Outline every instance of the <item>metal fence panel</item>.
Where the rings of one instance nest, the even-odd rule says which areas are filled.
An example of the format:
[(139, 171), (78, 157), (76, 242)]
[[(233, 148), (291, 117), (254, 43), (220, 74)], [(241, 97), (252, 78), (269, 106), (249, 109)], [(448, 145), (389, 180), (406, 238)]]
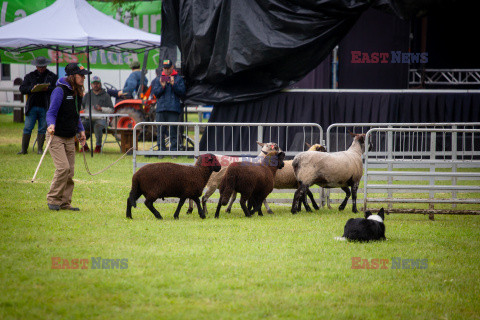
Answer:
[[(202, 153), (212, 153), (221, 155), (255, 157), (259, 154), (261, 147), (257, 145), (255, 141), (266, 142), (276, 142), (285, 153), (287, 157), (293, 157), (299, 152), (304, 151), (305, 141), (311, 144), (320, 143), (324, 145), (323, 130), (320, 125), (313, 123), (195, 123), (173, 122), (142, 122), (136, 124), (134, 130), (134, 149), (133, 154), (134, 172), (141, 163), (137, 161), (137, 156), (157, 156), (161, 155), (180, 156), (193, 156), (197, 157)], [(158, 133), (163, 131), (168, 138), (164, 138), (167, 149), (162, 151), (158, 149)], [(174, 148), (169, 143), (172, 132), (176, 132), (179, 142)], [(227, 144), (221, 138), (227, 135), (231, 135), (231, 143)], [(204, 148), (200, 147), (203, 134)], [(213, 142), (208, 140), (213, 136)], [(243, 147), (246, 143), (247, 147)]]
[[(305, 150), (305, 141), (312, 145), (318, 143), (325, 145), (322, 127), (315, 123), (202, 123), (166, 122), (142, 122), (135, 125), (133, 132), (133, 174), (140, 167), (150, 162), (142, 162), (143, 156), (183, 156), (196, 157), (204, 153), (213, 153), (217, 155), (251, 157), (257, 156), (260, 152), (261, 147), (257, 145), (255, 141), (266, 142), (276, 142), (285, 153), (287, 157), (292, 158), (297, 154)], [(268, 202), (279, 203), (291, 203), (294, 190), (284, 189), (275, 189), (274, 193), (283, 195), (276, 197), (270, 197)], [(166, 150), (158, 150), (158, 135), (163, 129), (168, 137), (164, 139)], [(174, 149), (170, 143), (169, 137), (173, 131), (176, 131), (179, 142)], [(319, 192), (318, 200), (322, 202), (321, 189), (313, 189)], [(226, 143), (227, 139), (222, 139), (228, 135), (230, 143)], [(216, 201), (209, 198), (209, 202)], [(203, 144), (201, 144), (203, 136)]]
[[(381, 158), (381, 160), (369, 159), (369, 164), (371, 168), (383, 169), (392, 171), (394, 162), (397, 169), (430, 168), (432, 164), (425, 159), (430, 157), (430, 151), (431, 137), (424, 132), (416, 131), (409, 132), (391, 132), (385, 135), (377, 136), (376, 132), (371, 133), (371, 141), (373, 149), (369, 154)], [(329, 126), (325, 135), (327, 152), (347, 151), (353, 140), (348, 131), (355, 133), (365, 133), (373, 128), (393, 128), (420, 129), (424, 128), (441, 129), (473, 129), (480, 130), (480, 122), (468, 122), (446, 123), (436, 122), (438, 123), (336, 123)], [(435, 136), (437, 152), (443, 153), (445, 159), (472, 159), (479, 156), (473, 152), (473, 147), (480, 144), (480, 135), (458, 135), (452, 139), (446, 139), (445, 133), (440, 133)], [(328, 189), (325, 201), (329, 207), (331, 203), (341, 202), (341, 199), (331, 199), (330, 195), (344, 192), (337, 189)], [(438, 160), (435, 164), (437, 168), (452, 168), (456, 171), (456, 164), (450, 164)], [(395, 163), (398, 159), (409, 160), (408, 159), (424, 158), (422, 163), (406, 161)], [(477, 167), (475, 163), (463, 162), (462, 167)], [(357, 195), (362, 196), (363, 190), (359, 190)], [(387, 182), (392, 183), (390, 175)], [(390, 196), (392, 191), (388, 191)]]
[[(458, 129), (456, 124), (450, 124), (451, 128), (372, 128), (366, 134), (366, 143), (373, 143), (377, 141), (388, 141), (386, 149), (380, 151), (376, 150), (370, 151), (366, 150), (364, 157), (365, 161), (364, 170), (364, 210), (368, 210), (368, 204), (374, 202), (387, 203), (390, 212), (406, 210), (393, 208), (394, 203), (428, 203), (428, 209), (417, 209), (407, 208), (416, 212), (433, 213), (442, 213), (435, 208), (435, 204), (450, 204), (449, 213), (465, 213), (467, 210), (456, 210), (458, 204), (468, 204), (473, 205), (469, 213), (480, 214), (480, 145), (477, 141), (480, 137), (480, 129)], [(372, 192), (386, 194), (386, 197), (371, 197)], [(397, 137), (402, 137), (402, 143), (395, 144), (391, 142)], [(461, 124), (465, 127), (475, 127), (479, 124)], [(410, 137), (416, 142), (411, 144)]]

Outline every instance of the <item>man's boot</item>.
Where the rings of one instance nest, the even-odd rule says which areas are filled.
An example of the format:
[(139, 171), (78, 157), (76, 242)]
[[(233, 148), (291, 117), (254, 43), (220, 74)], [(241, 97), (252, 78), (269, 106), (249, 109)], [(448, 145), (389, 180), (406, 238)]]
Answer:
[(30, 140), (31, 134), (23, 134), (22, 141), (22, 150), (16, 154), (19, 154), (17, 155), (23, 154), (27, 154), (28, 152), (28, 148)]
[(45, 134), (39, 134), (37, 135), (37, 139), (38, 147), (37, 154), (43, 154), (43, 148), (45, 140)]

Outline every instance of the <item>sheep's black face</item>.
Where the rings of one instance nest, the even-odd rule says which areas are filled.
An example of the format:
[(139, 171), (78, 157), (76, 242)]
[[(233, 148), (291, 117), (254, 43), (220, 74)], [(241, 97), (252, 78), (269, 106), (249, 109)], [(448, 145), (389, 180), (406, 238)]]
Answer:
[(197, 161), (197, 164), (198, 162), (200, 166), (209, 167), (211, 167), (212, 171), (219, 172), (221, 169), (221, 165), (219, 161), (215, 155), (211, 154), (203, 154), (205, 155), (201, 155)]
[[(355, 139), (357, 139), (359, 141), (362, 148), (362, 151), (365, 152), (365, 139), (366, 135), (364, 134), (358, 134)], [(368, 151), (371, 151), (373, 148), (373, 146), (371, 142), (369, 140)]]
[(282, 169), (284, 166), (285, 153), (283, 152), (281, 152), (277, 155), (278, 159), (278, 164), (277, 168), (280, 169)]
[(326, 148), (320, 144), (314, 144), (312, 145), (307, 142), (305, 142), (305, 147), (306, 145), (307, 149), (306, 151), (313, 151), (322, 152), (326, 152)]
[(307, 151), (314, 151), (321, 152), (325, 152), (327, 151), (325, 147), (320, 144), (317, 144), (311, 145), (307, 142), (305, 142), (306, 148), (307, 146)]
[(283, 152), (278, 153), (276, 152), (270, 152), (265, 158), (265, 163), (269, 166), (273, 166), (278, 168), (279, 169), (283, 168), (284, 167), (284, 163), (285, 153)]

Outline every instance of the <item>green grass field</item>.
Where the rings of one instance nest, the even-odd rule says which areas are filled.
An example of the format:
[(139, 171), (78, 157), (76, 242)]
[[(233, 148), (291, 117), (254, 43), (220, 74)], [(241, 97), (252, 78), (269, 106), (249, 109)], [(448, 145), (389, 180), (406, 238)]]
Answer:
[[(165, 219), (159, 222), (142, 203), (133, 212), (133, 221), (125, 218), (126, 199), (130, 189), (132, 170), (131, 157), (127, 157), (103, 174), (93, 177), (86, 173), (81, 155), (77, 154), (73, 205), (81, 207), (81, 212), (48, 211), (45, 198), (55, 169), (48, 154), (34, 184), (30, 182), (40, 157), (29, 150), (29, 155), (18, 156), (23, 124), (13, 123), (11, 115), (0, 115), (0, 285), (0, 319), (264, 319), (480, 319), (480, 216), (435, 215), (435, 221), (429, 221), (427, 216), (392, 214), (386, 217), (387, 241), (376, 243), (351, 243), (334, 241), (334, 236), (341, 236), (346, 219), (361, 216), (351, 213), (350, 203), (344, 213), (324, 209), (311, 213), (302, 212), (294, 216), (290, 214), (288, 206), (272, 206), (275, 214), (245, 219), (239, 205), (234, 206), (232, 214), (221, 213), (220, 219), (213, 219), (215, 204), (210, 204), (207, 219), (201, 220), (196, 213), (187, 216), (185, 205), (178, 221), (173, 219), (175, 204), (155, 204)], [(111, 143), (104, 154), (86, 158), (92, 173), (101, 170), (120, 156), (118, 148)], [(388, 260), (387, 269), (352, 269), (354, 258)], [(123, 259), (123, 268), (95, 268), (97, 259)], [(87, 269), (56, 269), (51, 267), (71, 265), (74, 259), (88, 259)], [(399, 258), (406, 267), (413, 266), (410, 260), (427, 262), (426, 268), (393, 268), (393, 258)]]

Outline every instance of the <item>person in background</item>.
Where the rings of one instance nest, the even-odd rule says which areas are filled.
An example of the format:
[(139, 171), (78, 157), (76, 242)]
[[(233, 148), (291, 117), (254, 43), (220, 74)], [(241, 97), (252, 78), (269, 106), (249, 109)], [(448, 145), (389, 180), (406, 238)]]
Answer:
[[(162, 65), (163, 69), (161, 74), (154, 79), (152, 83), (152, 92), (156, 97), (157, 101), (156, 114), (156, 122), (178, 122), (181, 111), (181, 104), (180, 100), (185, 94), (186, 90), (183, 78), (178, 73), (175, 69), (171, 60), (168, 59), (163, 61)], [(178, 150), (177, 145), (177, 127), (170, 127), (162, 126), (162, 133), (159, 127), (157, 131), (157, 142), (159, 150), (166, 150), (164, 140), (165, 136), (170, 135), (170, 150), (174, 151)]]
[(56, 168), (47, 198), (47, 205), (50, 210), (66, 210), (79, 211), (79, 208), (71, 206), (74, 184), (73, 178), (74, 174), (75, 156), (75, 137), (78, 132), (79, 140), (83, 147), (86, 140), (85, 131), (79, 116), (84, 92), (84, 85), (85, 75), (92, 73), (85, 69), (81, 64), (75, 63), (69, 63), (65, 68), (66, 77), (63, 77), (57, 81), (57, 86), (53, 91), (51, 97), (50, 106), (46, 116), (48, 136), (52, 138), (49, 150)]
[(25, 107), (25, 125), (23, 131), (21, 151), (16, 154), (27, 154), (32, 131), (33, 131), (36, 122), (38, 121), (37, 145), (38, 149), (37, 153), (42, 155), (47, 126), (46, 119), (46, 115), (50, 100), (50, 96), (55, 87), (55, 84), (58, 78), (56, 74), (47, 69), (47, 65), (51, 63), (51, 60), (41, 56), (39, 56), (30, 63), (36, 67), (36, 70), (27, 74), (19, 88), (21, 93), (28, 95)]
[[(138, 94), (139, 89), (141, 81), (142, 73), (140, 69), (140, 63), (137, 61), (133, 61), (130, 65), (132, 72), (129, 76), (126, 81), (123, 90), (117, 92), (117, 97), (122, 97), (128, 99), (135, 98), (135, 93)], [(148, 87), (148, 81), (146, 77), (144, 77), (143, 89)]]
[(123, 96), (119, 96), (119, 92), (121, 92), (121, 91), (111, 88), (106, 88), (106, 91), (109, 96), (115, 98), (115, 105), (119, 102), (123, 100), (124, 100)]
[[(114, 112), (113, 104), (111, 98), (105, 90), (103, 89), (100, 77), (94, 76), (91, 81), (92, 90), (85, 94), (82, 101), (82, 108), (85, 113), (89, 114), (90, 107), (89, 109), (90, 95), (92, 105), (91, 109), (93, 114), (106, 114)], [(94, 130), (96, 141), (95, 153), (100, 153), (101, 151), (103, 132), (107, 126), (107, 122), (105, 118), (92, 118), (92, 123)], [(87, 117), (82, 120), (83, 127), (87, 129), (91, 133), (92, 131), (90, 127), (90, 119)], [(87, 143), (84, 145), (84, 151), (88, 151)]]

